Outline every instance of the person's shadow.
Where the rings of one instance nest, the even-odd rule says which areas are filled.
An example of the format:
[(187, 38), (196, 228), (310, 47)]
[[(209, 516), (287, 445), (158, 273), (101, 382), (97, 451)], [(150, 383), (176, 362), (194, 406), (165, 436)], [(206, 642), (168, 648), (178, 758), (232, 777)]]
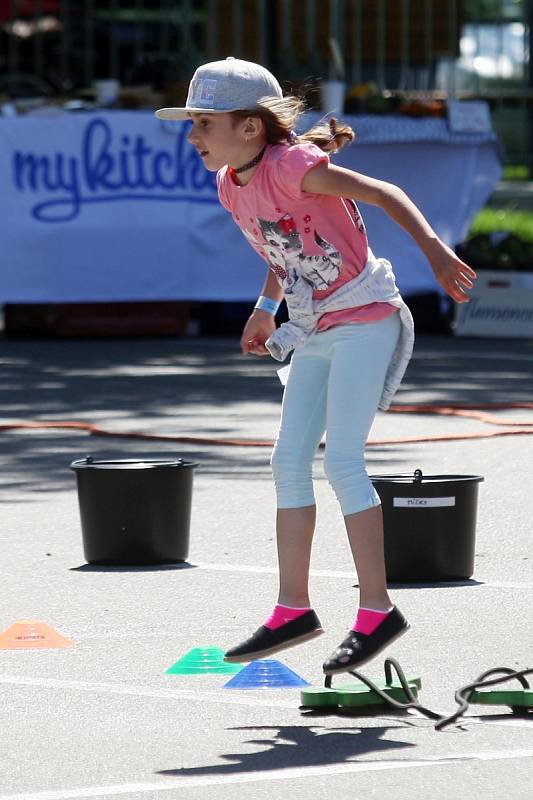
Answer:
[(245, 740), (244, 744), (265, 745), (268, 749), (252, 753), (223, 754), (221, 757), (230, 763), (158, 771), (158, 774), (170, 776), (219, 775), (312, 766), (339, 764), (373, 752), (386, 752), (394, 749), (413, 748), (415, 744), (403, 741), (382, 739), (388, 730), (394, 730), (406, 724), (382, 727), (354, 728), (353, 726), (331, 730), (322, 726), (265, 726), (234, 728), (230, 730), (253, 730), (276, 731), (270, 738)]

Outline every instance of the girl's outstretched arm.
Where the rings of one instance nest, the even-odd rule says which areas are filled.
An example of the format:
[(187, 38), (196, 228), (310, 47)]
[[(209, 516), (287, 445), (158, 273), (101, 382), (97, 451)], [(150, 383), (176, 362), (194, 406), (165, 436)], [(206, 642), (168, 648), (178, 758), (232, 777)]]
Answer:
[(389, 216), (412, 236), (429, 261), (437, 280), (449, 295), (458, 303), (467, 302), (469, 298), (468, 291), (473, 285), (472, 281), (477, 277), (475, 271), (459, 259), (452, 249), (441, 241), (418, 208), (398, 186), (362, 175), (351, 170), (329, 164), (322, 163), (308, 171), (303, 179), (301, 189), (305, 192), (330, 195), (352, 199), (381, 207)]

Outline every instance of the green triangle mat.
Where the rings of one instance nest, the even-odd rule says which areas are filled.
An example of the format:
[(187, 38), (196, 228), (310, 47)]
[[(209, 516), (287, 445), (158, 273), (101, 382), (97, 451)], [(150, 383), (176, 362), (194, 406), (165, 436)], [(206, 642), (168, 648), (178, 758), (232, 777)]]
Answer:
[(482, 689), (473, 691), (468, 700), (470, 704), (504, 705), (514, 707), (533, 708), (533, 690), (529, 689), (510, 690), (494, 689)]
[[(330, 707), (336, 707), (345, 708), (352, 707), (380, 706), (385, 705), (385, 701), (374, 692), (364, 683), (347, 683), (332, 687), (309, 687), (301, 690), (301, 706), (309, 708)], [(384, 679), (374, 681), (375, 685), (391, 697), (400, 702), (407, 701), (406, 695), (399, 681), (395, 679), (388, 685)], [(419, 677), (412, 677), (407, 679), (408, 686), (416, 697), (421, 686), (421, 681)]]

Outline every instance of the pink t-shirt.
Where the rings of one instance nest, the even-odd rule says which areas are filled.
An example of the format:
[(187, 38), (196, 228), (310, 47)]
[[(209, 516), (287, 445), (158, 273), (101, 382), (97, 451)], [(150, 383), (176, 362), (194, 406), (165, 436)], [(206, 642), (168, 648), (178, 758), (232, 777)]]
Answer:
[[(356, 205), (352, 200), (327, 195), (306, 193), (301, 190), (302, 181), (307, 171), (321, 163), (329, 162), (328, 155), (314, 144), (268, 145), (262, 160), (248, 185), (240, 186), (234, 182), (227, 167), (222, 168), (217, 175), (218, 192), (221, 203), (229, 211), (251, 245), (267, 262), (284, 289), (290, 288), (296, 278), (301, 276), (313, 285), (313, 298), (318, 299), (326, 297), (361, 272), (367, 261), (368, 244), (364, 225)], [(357, 308), (325, 313), (320, 317), (317, 328), (320, 332), (339, 324), (377, 321), (395, 312), (396, 308), (384, 303), (374, 303)]]

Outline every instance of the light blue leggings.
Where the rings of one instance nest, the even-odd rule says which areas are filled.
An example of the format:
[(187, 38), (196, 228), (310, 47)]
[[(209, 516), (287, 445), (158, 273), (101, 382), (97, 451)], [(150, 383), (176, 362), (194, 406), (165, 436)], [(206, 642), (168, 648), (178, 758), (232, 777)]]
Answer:
[(304, 346), (297, 349), (293, 357), (283, 400), (280, 427), (271, 462), (276, 489), (278, 508), (297, 508), (315, 504), (312, 476), (312, 464), (319, 443), (326, 430), (324, 467), (326, 475), (335, 492), (344, 516), (378, 505), (380, 501), (366, 472), (364, 457), (365, 444), (376, 413), (387, 369), (398, 339), (400, 328), (399, 313), (394, 313), (383, 320), (374, 323), (343, 325), (313, 335)]

